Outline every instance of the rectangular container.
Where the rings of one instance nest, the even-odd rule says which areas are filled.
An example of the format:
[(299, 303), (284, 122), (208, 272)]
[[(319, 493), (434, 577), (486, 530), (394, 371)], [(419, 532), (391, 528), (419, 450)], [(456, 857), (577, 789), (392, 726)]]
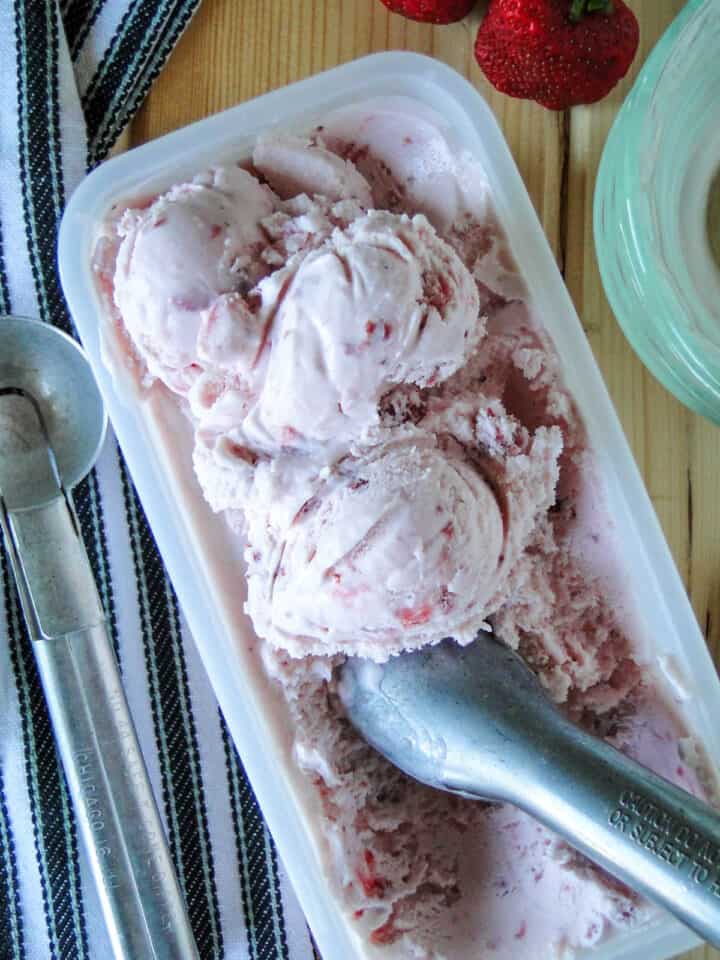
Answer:
[[(211, 513), (193, 476), (189, 425), (172, 403), (156, 396), (144, 403), (118, 386), (100, 358), (101, 305), (94, 282), (90, 259), (99, 224), (113, 202), (163, 188), (211, 164), (247, 154), (257, 134), (274, 125), (302, 131), (331, 109), (376, 96), (408, 95), (439, 112), (449, 124), (448, 138), (477, 156), (491, 184), (497, 212), (530, 292), (532, 304), (557, 345), (567, 386), (578, 402), (607, 487), (608, 504), (619, 530), (632, 593), (643, 598), (641, 634), (654, 640), (652, 653), (666, 659), (694, 693), (683, 712), (716, 768), (720, 765), (720, 684), (668, 548), (582, 328), (507, 145), (488, 105), (465, 79), (438, 61), (408, 52), (372, 55), (245, 103), (121, 155), (98, 168), (76, 190), (65, 213), (59, 238), (59, 261), (63, 289), (104, 398), (114, 428), (159, 547), (233, 737), (319, 947), (326, 960), (359, 960), (364, 957), (398, 957), (393, 948), (366, 948), (339, 909), (308, 817), (311, 795), (307, 781), (292, 762), (290, 735), (272, 723), (271, 713), (283, 705), (259, 666), (252, 626), (242, 610), (244, 596), (238, 588), (243, 558), (223, 520)], [(667, 916), (643, 930), (618, 934), (583, 956), (597, 960), (663, 960), (700, 942), (691, 932)], [(181, 497), (190, 507), (182, 513), (167, 509)], [(184, 444), (185, 448), (172, 464), (169, 451)], [(235, 553), (238, 566), (226, 562)]]

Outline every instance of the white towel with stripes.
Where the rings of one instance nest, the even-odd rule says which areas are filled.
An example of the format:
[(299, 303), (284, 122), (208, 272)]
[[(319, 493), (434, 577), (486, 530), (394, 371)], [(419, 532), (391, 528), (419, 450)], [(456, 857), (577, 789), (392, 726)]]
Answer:
[[(76, 507), (112, 631), (132, 711), (203, 960), (310, 960), (314, 954), (309, 934), (227, 731), (113, 437), (109, 436), (96, 470), (75, 490)], [(0, 314), (29, 315), (73, 332), (58, 280), (55, 260), (56, 230), (66, 201), (85, 173), (101, 161), (138, 108), (200, 0), (10, 0), (0, 3)], [(56, 752), (29, 643), (23, 626), (5, 552), (0, 553), (0, 960), (98, 960), (111, 954)]]

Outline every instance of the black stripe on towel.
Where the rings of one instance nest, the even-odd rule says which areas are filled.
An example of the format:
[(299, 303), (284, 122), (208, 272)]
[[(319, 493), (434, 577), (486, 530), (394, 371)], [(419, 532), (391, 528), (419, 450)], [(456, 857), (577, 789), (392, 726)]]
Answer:
[(241, 898), (246, 925), (250, 960), (288, 960), (288, 950), (275, 847), (265, 825), (257, 802), (220, 710), (219, 717), (225, 751), (227, 776), (230, 798), (231, 816), (234, 830), (241, 890)]
[(177, 603), (124, 462), (119, 461), (127, 514), (129, 521), (131, 551), (137, 585), (142, 638), (151, 708), (162, 783), (164, 809), (170, 849), (185, 897), (192, 926), (203, 960), (218, 959), (224, 955), (223, 941), (203, 779)]
[(19, 883), (15, 842), (6, 797), (2, 773), (0, 769), (0, 956), (9, 960), (26, 960), (23, 920), (20, 902)]

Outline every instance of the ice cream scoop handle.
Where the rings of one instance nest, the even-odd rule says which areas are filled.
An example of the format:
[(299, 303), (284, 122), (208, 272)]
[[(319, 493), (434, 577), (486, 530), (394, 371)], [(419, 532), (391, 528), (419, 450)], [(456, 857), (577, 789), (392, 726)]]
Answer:
[(124, 960), (142, 957), (151, 960), (195, 960), (197, 954), (163, 832), (105, 626), (101, 624), (58, 639), (36, 641), (34, 650), (54, 731), (81, 832), (90, 859), (115, 956)]
[(600, 740), (587, 734), (556, 713), (551, 721), (544, 715), (542, 739), (529, 744), (516, 769), (521, 772), (507, 798), (536, 817), (609, 872), (672, 913), (712, 944), (720, 947), (720, 817), (713, 809)]
[(61, 496), (50, 503), (24, 511), (8, 511), (3, 503), (0, 516), (51, 719), (81, 835), (85, 844), (116, 960), (198, 960), (198, 954), (120, 678), (118, 666), (71, 504)]

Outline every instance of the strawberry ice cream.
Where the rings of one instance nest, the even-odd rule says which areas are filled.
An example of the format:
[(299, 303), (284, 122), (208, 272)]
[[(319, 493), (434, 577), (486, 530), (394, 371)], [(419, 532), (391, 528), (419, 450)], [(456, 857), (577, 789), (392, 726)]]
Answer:
[[(254, 253), (262, 238), (258, 221), (272, 212), (276, 203), (270, 190), (240, 168), (219, 168), (172, 188), (145, 209), (129, 209), (118, 224), (118, 235), (123, 239), (118, 251), (114, 281), (114, 298), (127, 329), (152, 376), (157, 376), (178, 393), (187, 390), (195, 371), (212, 359), (203, 348), (208, 343), (207, 327), (212, 318), (207, 308), (232, 309), (233, 299), (223, 304), (222, 296), (250, 290), (262, 273)], [(213, 350), (222, 355), (223, 347), (216, 343)]]
[(204, 497), (245, 546), (248, 603), (265, 671), (284, 698), (283, 728), (292, 739), (293, 762), (306, 776), (313, 802), (313, 830), (335, 884), (339, 907), (359, 938), (358, 956), (439, 960), (539, 960), (572, 956), (621, 930), (651, 921), (657, 911), (509, 805), (488, 805), (443, 794), (409, 780), (359, 738), (345, 718), (337, 691), (338, 668), (349, 654), (381, 661), (450, 636), (466, 644), (487, 627), (524, 656), (551, 696), (572, 719), (700, 797), (716, 800), (715, 783), (644, 645), (622, 586), (622, 560), (584, 424), (566, 387), (554, 345), (544, 330), (494, 211), (490, 187), (477, 160), (454, 149), (445, 122), (413, 101), (390, 98), (332, 112), (303, 136), (272, 131), (258, 140), (254, 152), (109, 217), (98, 248), (97, 277), (127, 366), (140, 371), (141, 390), (166, 392), (185, 414), (194, 438), (193, 466)]
[(406, 441), (374, 449), (369, 455), (340, 465), (301, 507), (275, 546), (278, 570), (270, 577), (252, 576), (251, 605), (263, 622), (262, 630), (277, 645), (296, 655), (345, 649), (378, 659), (411, 647), (436, 642), (449, 633), (468, 643), (484, 623), (485, 606), (494, 589), (503, 563), (504, 517), (494, 492), (460, 447), (445, 450), (426, 436), (410, 437)]
[(379, 422), (379, 400), (393, 385), (405, 383), (424, 387), (443, 380), (458, 369), (482, 336), (477, 289), (465, 265), (422, 215), (413, 218), (375, 211), (358, 217), (346, 230), (336, 229), (322, 245), (308, 252), (300, 252), (258, 288), (272, 330), (266, 377), (245, 429), (256, 447), (352, 444), (365, 438), (368, 430)]
[(286, 200), (302, 194), (324, 197), (332, 201), (354, 198), (358, 203), (366, 208), (373, 207), (372, 197), (368, 183), (352, 162), (345, 159), (306, 138), (276, 133), (259, 137), (253, 151), (253, 164), (256, 170), (265, 177), (274, 190)]

